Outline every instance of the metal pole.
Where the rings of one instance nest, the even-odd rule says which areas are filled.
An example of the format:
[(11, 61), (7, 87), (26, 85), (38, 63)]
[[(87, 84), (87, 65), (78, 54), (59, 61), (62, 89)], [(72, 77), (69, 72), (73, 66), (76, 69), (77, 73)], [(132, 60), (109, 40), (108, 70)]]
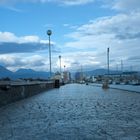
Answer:
[(83, 69), (81, 64), (81, 74), (80, 78), (81, 76), (80, 80), (83, 81)]
[(123, 74), (123, 60), (121, 60), (121, 71)]
[(118, 72), (118, 64), (116, 64), (116, 72)]
[(61, 55), (59, 56), (60, 66), (60, 75), (61, 73)]
[(110, 74), (109, 67), (109, 48), (107, 48), (107, 57), (108, 69), (108, 76)]
[(50, 34), (49, 37), (49, 55), (50, 67), (50, 78), (52, 76), (51, 63), (51, 51), (50, 38)]
[(53, 31), (49, 30), (48, 29), (47, 34), (49, 37), (49, 56), (50, 68), (50, 79), (52, 75), (51, 64), (51, 50), (50, 37), (52, 33), (52, 32)]

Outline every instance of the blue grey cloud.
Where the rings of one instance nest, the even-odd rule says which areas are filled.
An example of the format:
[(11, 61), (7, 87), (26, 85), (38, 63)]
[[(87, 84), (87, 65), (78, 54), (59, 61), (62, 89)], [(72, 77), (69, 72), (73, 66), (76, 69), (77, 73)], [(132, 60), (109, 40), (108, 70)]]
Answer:
[(3, 42), (5, 43), (0, 43), (0, 54), (13, 53), (25, 53), (34, 52), (42, 50), (46, 50), (48, 47), (47, 45), (39, 43), (22, 43), (22, 44), (10, 42)]
[(130, 39), (139, 39), (140, 37), (140, 32), (134, 34), (133, 33), (129, 33), (121, 34), (117, 34), (116, 37), (117, 38), (121, 40)]
[[(22, 44), (18, 43), (8, 42), (2, 42), (4, 43), (0, 43), (0, 54), (16, 53), (30, 53), (35, 52), (48, 50), (48, 44), (40, 43), (20, 43)], [(61, 52), (54, 46), (53, 45), (52, 51), (56, 53), (59, 52)]]
[(132, 56), (134, 57), (130, 57), (126, 60), (133, 61), (139, 61), (140, 63), (140, 56)]

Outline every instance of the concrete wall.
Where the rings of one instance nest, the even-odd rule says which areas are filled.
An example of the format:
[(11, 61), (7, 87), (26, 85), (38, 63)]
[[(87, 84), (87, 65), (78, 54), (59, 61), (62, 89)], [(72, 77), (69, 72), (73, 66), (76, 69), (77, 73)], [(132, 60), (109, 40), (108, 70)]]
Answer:
[(50, 89), (54, 88), (54, 83), (41, 83), (43, 84), (39, 84), (25, 85), (17, 85), (11, 86), (7, 89), (0, 89), (0, 107), (7, 104), (23, 99), (31, 96), (35, 95), (44, 91), (46, 91)]

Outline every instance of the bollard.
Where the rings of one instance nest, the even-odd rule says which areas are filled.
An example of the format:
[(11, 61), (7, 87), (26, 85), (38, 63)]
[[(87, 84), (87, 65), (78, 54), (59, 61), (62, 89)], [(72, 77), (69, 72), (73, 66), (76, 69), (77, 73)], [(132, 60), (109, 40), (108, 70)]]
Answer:
[(60, 86), (60, 80), (58, 79), (56, 79), (54, 84), (56, 84), (54, 86), (55, 88), (59, 88)]
[(109, 87), (108, 81), (104, 81), (106, 82), (103, 82), (102, 88), (104, 89), (108, 89)]

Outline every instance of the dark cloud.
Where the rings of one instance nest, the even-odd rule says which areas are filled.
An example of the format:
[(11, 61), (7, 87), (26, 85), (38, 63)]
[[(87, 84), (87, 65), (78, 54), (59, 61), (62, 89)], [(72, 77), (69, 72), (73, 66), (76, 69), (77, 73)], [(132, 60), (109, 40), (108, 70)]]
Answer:
[(110, 61), (111, 63), (116, 62), (116, 59), (110, 59)]
[(75, 61), (76, 62), (70, 63), (73, 65), (80, 65), (80, 63)]
[(140, 32), (133, 34), (128, 33), (124, 34), (120, 34), (116, 35), (116, 39), (117, 38), (121, 40), (130, 39), (139, 39), (140, 37)]
[[(46, 50), (48, 49), (48, 45), (47, 44), (39, 43), (21, 43), (23, 44), (15, 43), (0, 43), (0, 54), (15, 53), (28, 53), (40, 51)], [(52, 51), (56, 52), (57, 51), (56, 48), (53, 47)]]
[(140, 63), (140, 56), (132, 56), (134, 57), (130, 57), (126, 60), (133, 61), (139, 61)]

